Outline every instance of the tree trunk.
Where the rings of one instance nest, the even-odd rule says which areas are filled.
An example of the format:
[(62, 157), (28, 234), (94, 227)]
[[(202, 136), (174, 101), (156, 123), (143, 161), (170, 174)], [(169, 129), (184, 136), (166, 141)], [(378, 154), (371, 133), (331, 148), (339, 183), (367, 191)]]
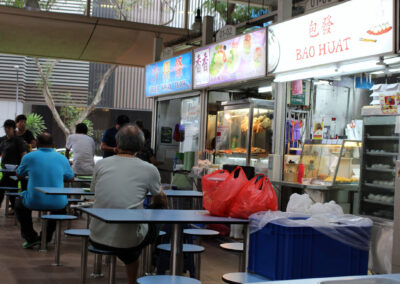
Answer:
[(44, 72), (38, 58), (35, 58), (36, 64), (38, 68), (42, 83), (43, 83), (42, 89), (42, 93), (45, 99), (46, 103), (50, 110), (57, 124), (61, 129), (66, 137), (71, 133), (62, 120), (57, 110), (51, 93), (49, 88), (48, 79), (51, 73), (51, 71), (58, 62), (58, 61), (53, 62), (52, 66), (49, 69), (47, 73)]
[(93, 100), (89, 106), (82, 112), (78, 118), (74, 123), (74, 127), (75, 126), (80, 123), (94, 110), (96, 105), (100, 103), (104, 87), (108, 80), (111, 75), (118, 66), (116, 65), (111, 65), (109, 69), (105, 72), (101, 80), (95, 96)]

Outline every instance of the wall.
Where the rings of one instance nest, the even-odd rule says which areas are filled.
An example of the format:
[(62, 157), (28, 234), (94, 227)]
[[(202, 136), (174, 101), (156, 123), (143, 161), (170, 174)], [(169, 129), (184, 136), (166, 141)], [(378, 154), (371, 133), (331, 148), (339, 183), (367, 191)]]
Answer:
[[(16, 102), (14, 101), (0, 101), (0, 136), (4, 136), (5, 134), (3, 126), (4, 121), (8, 119), (10, 119), (14, 120), (16, 116)], [(20, 101), (17, 107), (17, 115), (23, 113), (23, 105)]]

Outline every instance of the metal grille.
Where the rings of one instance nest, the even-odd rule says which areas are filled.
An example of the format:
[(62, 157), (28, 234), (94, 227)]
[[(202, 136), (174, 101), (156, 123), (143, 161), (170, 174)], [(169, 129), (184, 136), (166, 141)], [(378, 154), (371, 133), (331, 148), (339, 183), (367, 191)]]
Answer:
[(145, 97), (145, 69), (137, 67), (124, 67), (120, 66), (122, 67), (118, 67), (115, 73), (114, 102), (114, 108), (123, 108), (141, 110), (151, 110), (152, 104), (152, 100)]

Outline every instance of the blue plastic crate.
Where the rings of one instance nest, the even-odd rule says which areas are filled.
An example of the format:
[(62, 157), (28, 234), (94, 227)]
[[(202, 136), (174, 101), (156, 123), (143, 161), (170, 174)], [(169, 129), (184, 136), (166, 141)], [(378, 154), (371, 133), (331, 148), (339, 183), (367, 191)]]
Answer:
[[(281, 280), (324, 277), (359, 275), (366, 275), (368, 268), (368, 251), (355, 248), (333, 239), (327, 236), (310, 227), (290, 227), (277, 224), (272, 221), (262, 229), (250, 235), (249, 263), (248, 270), (266, 277), (272, 280)], [(346, 226), (346, 229), (350, 229), (354, 231), (360, 230), (364, 234), (370, 235), (370, 231), (371, 227), (352, 227)]]

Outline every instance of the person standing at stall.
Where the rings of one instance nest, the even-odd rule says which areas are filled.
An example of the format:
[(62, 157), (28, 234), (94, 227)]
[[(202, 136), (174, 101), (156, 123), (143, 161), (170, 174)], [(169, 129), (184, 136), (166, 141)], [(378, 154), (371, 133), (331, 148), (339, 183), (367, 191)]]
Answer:
[(115, 137), (119, 129), (125, 125), (126, 124), (130, 122), (130, 119), (125, 115), (121, 115), (117, 117), (116, 124), (114, 127), (108, 129), (104, 132), (100, 147), (103, 152), (103, 158), (106, 158), (112, 156), (116, 154), (116, 142)]
[[(22, 158), (26, 153), (27, 151), (23, 140), (17, 136), (15, 129), (16, 129), (16, 123), (12, 120), (9, 119), (4, 122), (4, 128), (6, 135), (0, 138), (1, 165), (4, 169), (6, 164), (10, 164), (16, 166), (20, 164)], [(9, 177), (15, 174), (9, 173), (3, 173), (2, 178), (0, 182), (0, 186), (13, 187), (18, 187), (18, 182), (11, 179)], [(4, 191), (0, 189), (0, 206), (2, 202), (4, 197)], [(10, 202), (13, 209), (15, 201), (15, 197), (10, 197)]]
[(80, 123), (76, 125), (75, 134), (69, 135), (67, 139), (65, 156), (69, 159), (70, 153), (72, 149), (73, 155), (73, 163), (72, 167), (75, 175), (92, 175), (94, 167), (95, 141), (91, 137), (87, 135), (88, 131), (88, 127), (84, 123)]
[(26, 128), (26, 124), (27, 118), (24, 114), (20, 114), (15, 119), (17, 130), (16, 132), (18, 136), (19, 137), (25, 141), (25, 142), (28, 146), (27, 149), (29, 153), (33, 149), (31, 148), (36, 148), (36, 141), (31, 131), (27, 129)]

